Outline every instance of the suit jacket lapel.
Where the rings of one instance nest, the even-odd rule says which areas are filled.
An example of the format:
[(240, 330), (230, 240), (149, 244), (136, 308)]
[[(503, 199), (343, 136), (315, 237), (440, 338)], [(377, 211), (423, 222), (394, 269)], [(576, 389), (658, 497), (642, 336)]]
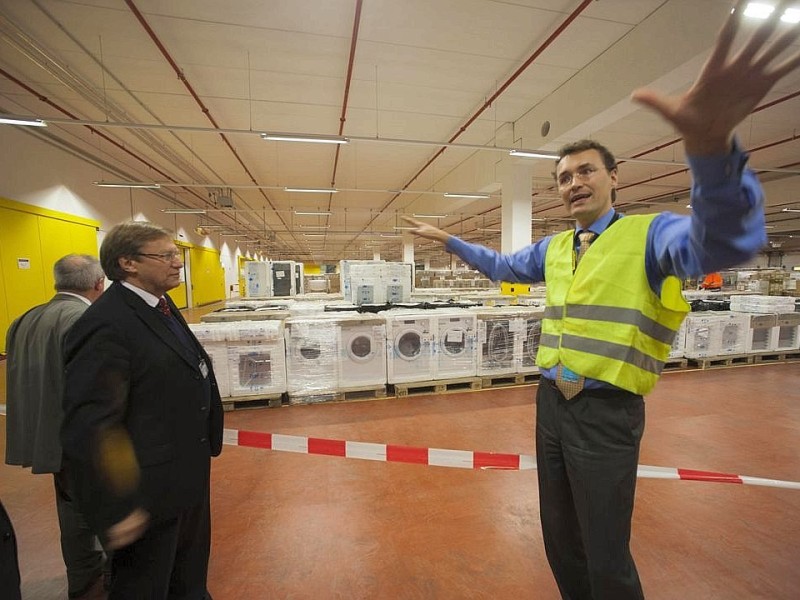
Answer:
[(180, 342), (164, 323), (155, 309), (147, 305), (145, 301), (129, 290), (120, 285), (120, 288), (124, 291), (123, 296), (128, 304), (141, 320), (167, 345), (186, 362), (194, 369), (198, 369), (198, 365), (196, 360), (187, 356), (188, 349)]

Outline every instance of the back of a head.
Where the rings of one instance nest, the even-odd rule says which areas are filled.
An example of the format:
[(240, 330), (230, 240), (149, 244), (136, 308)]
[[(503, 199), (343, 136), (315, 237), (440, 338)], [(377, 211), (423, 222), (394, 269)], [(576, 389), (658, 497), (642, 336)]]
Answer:
[(112, 227), (106, 235), (101, 245), (100, 252), (100, 261), (107, 278), (113, 281), (124, 281), (128, 275), (119, 265), (119, 259), (136, 255), (147, 242), (164, 238), (172, 238), (172, 234), (167, 230), (150, 222), (142, 221), (128, 221)]
[(99, 261), (96, 257), (85, 254), (69, 254), (59, 259), (54, 265), (53, 270), (55, 282), (55, 291), (60, 292), (86, 292), (92, 290), (99, 281), (105, 277)]

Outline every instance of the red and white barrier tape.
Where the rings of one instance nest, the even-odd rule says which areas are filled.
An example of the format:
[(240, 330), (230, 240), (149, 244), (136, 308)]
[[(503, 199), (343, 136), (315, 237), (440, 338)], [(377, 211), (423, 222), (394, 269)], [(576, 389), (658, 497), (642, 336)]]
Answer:
[[(388, 462), (398, 462), (467, 469), (528, 470), (536, 469), (535, 456), (486, 452), (480, 452), (349, 441), (320, 438), (225, 429), (223, 440), (225, 444), (305, 454), (322, 455)], [(800, 482), (778, 480), (706, 471), (638, 465), (638, 478), (674, 479), (724, 483), (747, 484), (800, 490)]]

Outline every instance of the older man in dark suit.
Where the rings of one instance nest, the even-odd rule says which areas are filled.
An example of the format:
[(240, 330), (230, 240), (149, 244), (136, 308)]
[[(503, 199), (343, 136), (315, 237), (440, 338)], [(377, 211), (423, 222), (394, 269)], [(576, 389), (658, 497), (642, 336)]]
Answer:
[(67, 570), (69, 598), (77, 598), (87, 592), (100, 575), (103, 560), (102, 551), (97, 549), (96, 538), (74, 506), (62, 462), (62, 450), (58, 434), (62, 423), (62, 398), (64, 382), (63, 344), (67, 332), (84, 312), (103, 292), (105, 278), (98, 259), (88, 255), (71, 254), (58, 259), (53, 268), (56, 294), (49, 302), (34, 307), (13, 322), (7, 333), (8, 366), (7, 375), (6, 464), (32, 468), (33, 474), (50, 473), (54, 475), (56, 503), (60, 529), (62, 554)]
[(89, 523), (113, 550), (111, 598), (144, 598), (201, 600), (209, 597), (206, 587), (210, 540), (209, 482), (211, 457), (221, 453), (223, 414), (211, 361), (165, 292), (178, 286), (183, 262), (169, 232), (147, 222), (127, 222), (111, 228), (100, 249), (102, 267), (113, 284), (74, 326), (67, 337), (65, 415), (61, 439), (74, 481), (78, 502)]

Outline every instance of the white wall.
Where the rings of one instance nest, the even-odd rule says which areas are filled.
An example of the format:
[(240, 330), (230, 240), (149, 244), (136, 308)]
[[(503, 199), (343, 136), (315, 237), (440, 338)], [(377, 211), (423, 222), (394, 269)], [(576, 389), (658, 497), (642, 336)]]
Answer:
[(165, 214), (160, 210), (174, 206), (172, 202), (157, 195), (155, 191), (118, 188), (101, 188), (93, 185), (93, 181), (118, 179), (99, 168), (32, 136), (17, 127), (0, 126), (0, 196), (22, 203), (96, 220), (101, 223), (98, 235), (98, 247), (108, 229), (120, 222), (133, 219), (150, 221), (174, 232), (176, 239), (196, 245), (221, 250), (221, 260), (225, 273), (225, 287), (228, 294), (232, 284), (238, 289), (237, 264), (236, 255), (242, 251), (237, 247), (232, 248), (218, 235), (200, 236), (193, 230), (199, 223), (197, 215), (179, 215)]

